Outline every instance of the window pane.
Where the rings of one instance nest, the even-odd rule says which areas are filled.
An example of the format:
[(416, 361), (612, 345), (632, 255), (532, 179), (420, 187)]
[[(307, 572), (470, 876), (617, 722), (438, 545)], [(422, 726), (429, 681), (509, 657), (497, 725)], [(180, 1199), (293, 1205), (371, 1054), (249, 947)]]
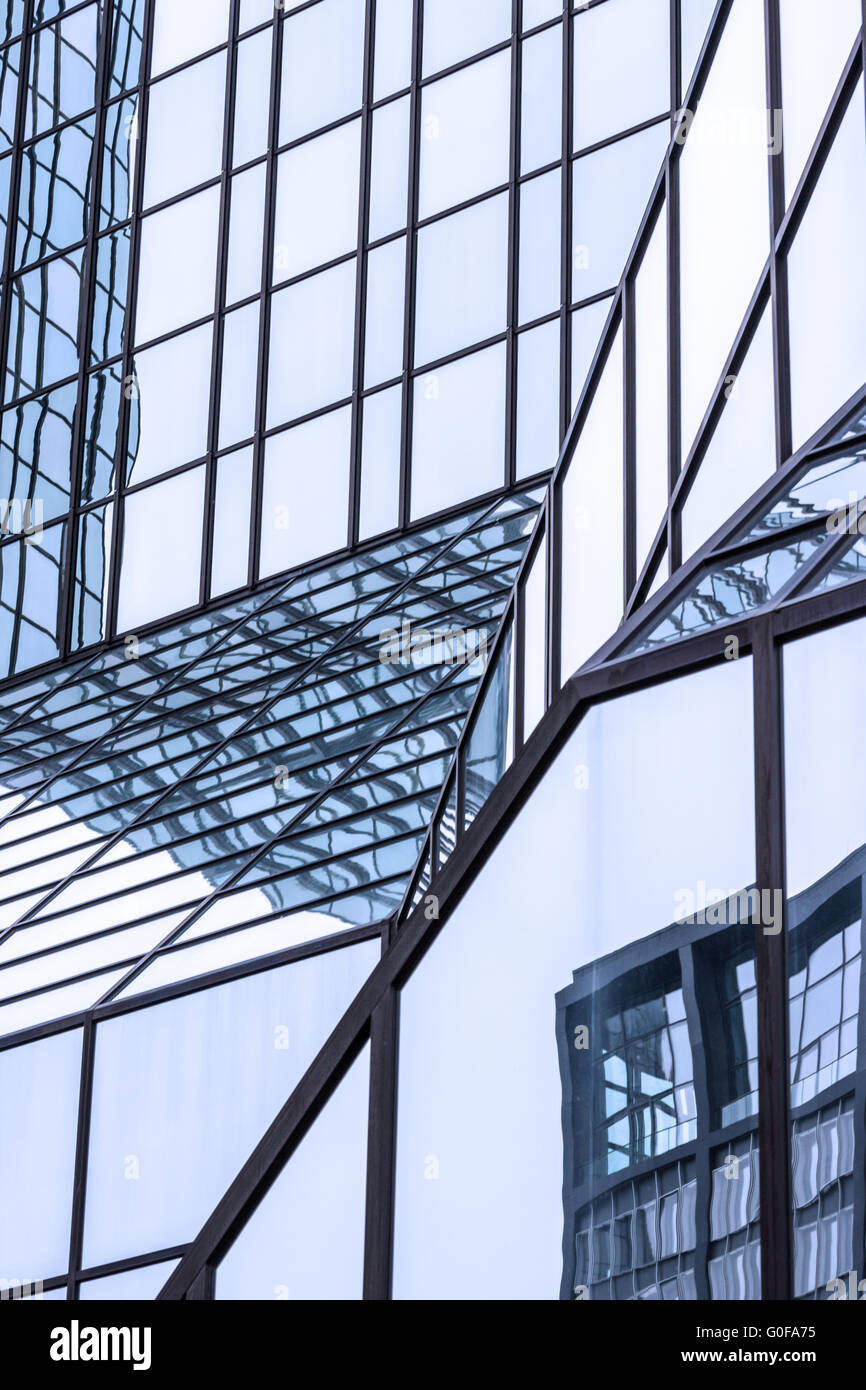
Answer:
[(90, 1266), (191, 1240), (293, 1088), (378, 958), (378, 944), (366, 944), (256, 975), (104, 1022), (97, 1028), (84, 1254)]
[(506, 322), (508, 199), (503, 194), (421, 228), (418, 237), (415, 361), (419, 364), (432, 361), (505, 330)]
[(54, 25), (33, 34), (25, 138), (35, 136), (91, 109), (95, 103), (96, 69), (98, 42), (98, 5), (91, 4)]
[(82, 251), (78, 251), (49, 262), (43, 267), (16, 278), (11, 284), (10, 330), (7, 360), (7, 399), (33, 391), (77, 372), (79, 358), (79, 300), (81, 284)]
[(25, 148), (22, 154), (16, 257), (16, 268), (74, 244), (86, 236), (88, 228), (93, 148), (93, 117), (85, 122), (70, 126)]
[(289, 419), (299, 417), (351, 394), (352, 384), (355, 286), (355, 260), (301, 281), (273, 295), (271, 309), (267, 420), (268, 429)]
[(275, 7), (272, 0), (240, 0), (239, 27), (239, 32), (244, 33), (260, 24), (266, 23), (274, 18)]
[(122, 352), (126, 313), (130, 228), (124, 228), (102, 238), (98, 244), (94, 292), (93, 321), (90, 357), (91, 365), (118, 355)]
[(558, 319), (519, 335), (518, 341), (517, 477), (526, 478), (554, 466), (558, 457), (560, 441), (560, 325)]
[(72, 648), (76, 649), (101, 640), (107, 636), (108, 578), (110, 567), (114, 504), (109, 505), (89, 512), (79, 518), (76, 554), (73, 601)]
[(151, 73), (155, 76), (227, 41), (230, 0), (183, 0), (183, 5), (174, 0), (155, 0), (152, 62)]
[(354, 121), (318, 138), (296, 147), (279, 157), (275, 221), (274, 282), (279, 283), (355, 249), (357, 244), (360, 141), (361, 121)]
[(411, 514), (413, 520), (500, 487), (503, 479), (505, 406), (505, 345), (499, 344), (415, 379), (414, 392)]
[(365, 399), (363, 406), (362, 458), (359, 539), (363, 540), (394, 528), (399, 522), (400, 461), (402, 417), (402, 387), (396, 386)]
[(269, 119), (272, 30), (266, 29), (238, 44), (235, 96), (233, 151), (233, 166), (241, 165), (265, 153), (268, 145), (268, 127)]
[(363, 65), (365, 0), (322, 0), (319, 4), (287, 17), (284, 23), (279, 139), (282, 145), (360, 108)]
[(216, 288), (216, 271), (220, 197), (219, 189), (214, 187), (142, 219), (139, 280), (136, 315), (136, 342), (145, 342), (213, 313)]
[(376, 9), (374, 78), (374, 100), (379, 100), (409, 85), (410, 79), (412, 37), (412, 8), (402, 0), (377, 0)]
[(257, 301), (225, 316), (224, 327), (221, 390), (219, 401), (219, 448), (223, 449), (253, 435), (255, 426), (256, 389), (259, 329), (259, 303)]
[(527, 575), (523, 591), (524, 617), (523, 732), (524, 740), (528, 739), (545, 713), (546, 632), (546, 583), (547, 545), (545, 536), (539, 546)]
[(222, 594), (247, 585), (253, 452), (251, 447), (220, 458), (217, 464), (216, 497), (214, 515), (211, 597)]
[(347, 544), (351, 411), (346, 407), (269, 438), (266, 443), (263, 489), (260, 576), (264, 578), (341, 548)]
[(144, 0), (121, 0), (114, 6), (110, 66), (110, 95), (114, 96), (137, 85), (140, 77), (144, 15)]
[(265, 165), (262, 163), (232, 178), (227, 272), (226, 279), (226, 303), (230, 305), (248, 296), (258, 293), (261, 287), (262, 271), (261, 262), (264, 228)]
[(207, 434), (213, 325), (207, 324), (137, 354), (135, 360), (135, 386), (140, 430), (135, 458), (128, 481), (138, 483), (204, 455), (207, 449)]
[(683, 95), (687, 91), (716, 6), (716, 0), (691, 0), (691, 3), (680, 6), (681, 16), (681, 66)]
[(559, 159), (562, 153), (562, 26), (555, 26), (525, 41), (522, 48), (521, 172), (526, 173)]
[(74, 383), (3, 412), (0, 425), (0, 535), (15, 534), (19, 517), (25, 527), (54, 519), (68, 510), (70, 498), (70, 469), (72, 450), (72, 436), (77, 389)]
[[(150, 92), (147, 122), (144, 206), (150, 207), (219, 175), (222, 167), (223, 135), (222, 113), (225, 99), (225, 53), (220, 53), (154, 85)], [(179, 121), (183, 126), (183, 138), (178, 138)]]
[(419, 216), (423, 218), (508, 181), (509, 153), (508, 115), (510, 107), (510, 54), (503, 52), (432, 84), (423, 90), (420, 174)]
[(369, 240), (373, 241), (405, 226), (407, 218), (410, 98), (403, 98), (374, 111), (372, 121), (372, 147), (369, 226)]
[[(118, 630), (133, 631), (137, 626), (185, 609), (199, 601), (205, 469), (201, 466), (127, 496), (124, 508), (123, 544), (118, 616)], [(161, 537), (158, 550), (152, 542), (155, 535)]]
[(664, 122), (574, 161), (573, 167), (573, 223), (572, 300), (577, 302), (617, 285), (622, 273), (661, 164), (669, 137), (668, 123)]
[(635, 280), (635, 361), (636, 521), (637, 570), (639, 574), (663, 518), (668, 499), (667, 257), (665, 215), (662, 209)]
[(604, 4), (579, 13), (574, 19), (574, 122), (573, 147), (578, 151), (669, 110), (670, 100), (669, 54), (670, 48), (669, 0), (609, 0)]
[(793, 444), (796, 450), (845, 400), (862, 386), (866, 373), (866, 266), (862, 252), (862, 230), (866, 216), (866, 149), (863, 116), (864, 90), (860, 79), (788, 256), (791, 352)]
[(562, 179), (559, 169), (520, 185), (520, 202), (519, 321), (527, 322), (559, 308), (561, 300), (561, 199)]
[(575, 409), (585, 384), (589, 370), (611, 307), (612, 299), (605, 298), (571, 313), (571, 410)]
[(367, 1132), (369, 1100), (370, 1048), (367, 1044), (218, 1267), (216, 1290), (217, 1299), (302, 1300), (360, 1300), (363, 1292)]
[(423, 76), (428, 76), (482, 51), (508, 38), (511, 33), (511, 0), (426, 0), (424, 7), (423, 50)]
[(401, 374), (403, 359), (403, 337), (404, 323), (406, 238), (402, 237), (369, 252), (367, 272), (367, 306), (364, 373), (366, 386), (371, 387)]
[(0, 1154), (0, 1262), (6, 1281), (32, 1281), (65, 1273), (68, 1261), (81, 1054), (81, 1030), (76, 1029), (0, 1053), (0, 1084), (4, 1098), (4, 1141)]
[(819, 9), (805, 0), (785, 0), (780, 9), (782, 78), (784, 115), (784, 164), (786, 197), (789, 202), (796, 187), (862, 22), (862, 6), (855, 0), (840, 0), (837, 4)]

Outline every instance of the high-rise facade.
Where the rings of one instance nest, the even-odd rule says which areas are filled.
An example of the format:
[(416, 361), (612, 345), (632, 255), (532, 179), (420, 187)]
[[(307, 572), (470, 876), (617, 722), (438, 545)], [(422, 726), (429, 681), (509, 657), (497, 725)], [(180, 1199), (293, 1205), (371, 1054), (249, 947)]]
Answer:
[(8, 1128), (0, 1146), (0, 1274), (8, 1290), (41, 1283), (44, 1298), (815, 1299), (866, 1261), (866, 1014), (861, 954), (865, 828), (853, 765), (866, 600), (861, 499), (866, 498), (866, 110), (862, 0), (587, 0), (308, 0), (10, 0), (0, 50), (0, 201), (6, 214), (0, 307), (0, 612), (3, 787), (0, 791), (0, 1085)]

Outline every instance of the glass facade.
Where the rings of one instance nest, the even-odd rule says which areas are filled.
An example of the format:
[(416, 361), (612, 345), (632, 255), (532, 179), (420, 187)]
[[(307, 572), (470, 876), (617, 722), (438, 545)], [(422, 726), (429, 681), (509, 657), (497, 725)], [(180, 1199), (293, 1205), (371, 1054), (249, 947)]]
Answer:
[(866, 1264), (866, 1001), (862, 964), (866, 823), (852, 767), (866, 616), (866, 110), (862, 0), (834, 0), (832, 15), (801, 0), (174, 0), (20, 0), (0, 31), (0, 771), (0, 1282), (66, 1300), (824, 1300)]

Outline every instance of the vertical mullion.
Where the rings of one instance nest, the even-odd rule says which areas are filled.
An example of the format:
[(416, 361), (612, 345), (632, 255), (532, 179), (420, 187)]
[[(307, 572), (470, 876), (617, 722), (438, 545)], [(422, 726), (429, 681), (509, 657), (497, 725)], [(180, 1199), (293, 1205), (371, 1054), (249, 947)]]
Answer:
[(365, 363), (365, 344), (367, 309), (368, 253), (373, 114), (372, 110), (376, 11), (376, 0), (366, 0), (366, 19), (362, 98), (358, 232), (357, 245), (352, 411), (350, 455), (350, 476), (347, 523), (347, 544), (352, 548), (359, 539), (361, 481), (362, 416)]
[(255, 411), (255, 438), (253, 448), (252, 489), (251, 495), (248, 582), (254, 585), (258, 576), (261, 534), (261, 517), (265, 447), (263, 435), (266, 426), (267, 384), (271, 306), (271, 284), (274, 248), (274, 229), (279, 133), (282, 52), (285, 22), (280, 9), (276, 7), (273, 26), (268, 152), (266, 160), (265, 179), (262, 264)]
[[(775, 433), (776, 439), (776, 467), (781, 467), (791, 455), (793, 446), (791, 400), (787, 265), (787, 255), (777, 250), (777, 235), (785, 213), (784, 142), (775, 153), (768, 139), (768, 156), (770, 243), (771, 247), (770, 272), (773, 332)], [(775, 112), (782, 109), (780, 10), (779, 0), (764, 0), (767, 106), (770, 120), (775, 120)]]
[[(774, 935), (764, 931), (759, 911), (755, 925), (757, 999), (762, 1299), (789, 1301), (792, 1296), (792, 1212), (790, 1193), (790, 1135), (788, 1019), (786, 947), (787, 907), (783, 906), (782, 926)], [(753, 648), (756, 866), (756, 884), (760, 902), (763, 891), (779, 892), (784, 905), (785, 872), (783, 706), (781, 650), (776, 646), (771, 615), (758, 625)]]
[(519, 195), (522, 80), (522, 18), (523, 0), (512, 0), (511, 92), (508, 215), (508, 280), (506, 294), (507, 334), (506, 343), (506, 394), (505, 453), (503, 486), (511, 487), (516, 477), (518, 351), (517, 328), (518, 323), (519, 227)]
[[(79, 494), (88, 417), (89, 374), (99, 246), (98, 228), (102, 189), (109, 61), (113, 31), (114, 0), (103, 0), (100, 38), (97, 56), (96, 85), (96, 112), (94, 123), (90, 205), (87, 240), (82, 262), (81, 311), (79, 333), (79, 370), (70, 462), (70, 509), (65, 551), (61, 640), (61, 653), (64, 658), (70, 654), (74, 608), (74, 583), (77, 553), (78, 529), (84, 525)], [(117, 233), (106, 230), (105, 241)], [(103, 509), (104, 517), (111, 505), (109, 500)]]
[(85, 1200), (94, 1065), (95, 1029), (92, 1014), (88, 1014), (83, 1025), (80, 1081), (70, 1234), (67, 1296), (68, 1300), (78, 1300), (78, 1283), (82, 1265)]
[(199, 602), (205, 604), (210, 598), (213, 548), (213, 525), (215, 510), (221, 393), (220, 388), (224, 337), (225, 303), (228, 251), (228, 227), (236, 99), (236, 81), (238, 57), (239, 0), (230, 0), (228, 39), (226, 54), (226, 85), (225, 90), (223, 156), (218, 219), (216, 280), (214, 294), (213, 332), (203, 516)]
[[(667, 267), (668, 275), (667, 298), (668, 410), (668, 486), (672, 495), (679, 478), (682, 447), (681, 392), (681, 320), (680, 309), (681, 291), (679, 157), (673, 154), (667, 162), (665, 180), (665, 214), (667, 229)], [(681, 564), (681, 529), (678, 511), (671, 507), (668, 518), (668, 543), (669, 571), (672, 575)]]
[(413, 17), (410, 104), (409, 169), (408, 179), (404, 319), (403, 385), (399, 503), (399, 525), (401, 529), (409, 524), (411, 512), (411, 456), (413, 413), (413, 381), (415, 326), (415, 289), (417, 258), (417, 232), (419, 197), (421, 142), (421, 87), (423, 24), (422, 0), (413, 0)]
[(137, 107), (130, 139), (137, 142), (135, 170), (132, 186), (127, 304), (122, 355), (120, 365), (122, 392), (115, 464), (115, 515), (112, 529), (108, 610), (104, 624), (105, 634), (109, 640), (117, 635), (117, 619), (124, 520), (126, 469), (131, 403), (127, 388), (132, 388), (134, 400), (137, 389), (134, 373), (135, 318), (139, 273), (139, 258), (146, 149), (147, 116), (155, 0), (145, 0), (142, 40), (141, 63), (137, 88)]
[(396, 1163), (397, 1077), (399, 1034), (399, 993), (392, 986), (372, 1012), (370, 1034), (370, 1082), (368, 1122), (365, 1239), (363, 1294), (365, 1300), (387, 1301), (391, 1298)]
[(561, 262), (560, 385), (560, 439), (565, 440), (571, 417), (571, 335), (572, 264), (573, 174), (571, 151), (573, 116), (573, 34), (574, 20), (570, 12), (567, 6), (563, 15), (562, 102), (562, 188)]
[(19, 46), (19, 74), (12, 148), (10, 154), (10, 184), (6, 236), (2, 268), (3, 293), (0, 297), (0, 407), (6, 404), (6, 364), (10, 325), (11, 299), (11, 284), (15, 259), (15, 253), (24, 133), (27, 113), (27, 94), (30, 75), (30, 63), (32, 44), (30, 33), (34, 0), (26, 0)]
[(637, 580), (636, 536), (637, 532), (637, 498), (636, 381), (636, 279), (633, 275), (628, 277), (624, 286), (622, 299), (623, 361), (623, 495), (624, 502), (623, 533), (623, 611), (625, 612)]

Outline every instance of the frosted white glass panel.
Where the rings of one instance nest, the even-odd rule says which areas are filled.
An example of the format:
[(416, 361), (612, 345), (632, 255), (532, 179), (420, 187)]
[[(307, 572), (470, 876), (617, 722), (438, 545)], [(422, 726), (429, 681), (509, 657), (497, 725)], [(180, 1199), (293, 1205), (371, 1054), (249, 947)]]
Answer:
[(403, 0), (377, 0), (375, 25), (374, 100), (377, 101), (408, 86), (410, 82), (413, 8)]
[(364, 378), (368, 388), (400, 375), (403, 363), (404, 311), (406, 288), (406, 238), (401, 237), (372, 250), (368, 258)]
[(219, 411), (219, 448), (226, 448), (251, 436), (254, 432), (259, 332), (259, 301), (255, 301), (226, 315), (223, 328), (223, 349)]
[(222, 457), (217, 464), (216, 494), (213, 527), (213, 546), (211, 596), (216, 596), (247, 585), (252, 475), (252, 447)]
[(9, 1286), (64, 1274), (68, 1261), (81, 1058), (81, 1030), (76, 1029), (0, 1053), (0, 1091), (3, 1097), (2, 1138), (0, 1142), (0, 1276)]
[(866, 225), (866, 140), (864, 136), (864, 90), (860, 79), (788, 256), (793, 442), (795, 451), (866, 381), (866, 259), (863, 254), (863, 230)]
[(396, 386), (365, 399), (363, 404), (361, 490), (359, 537), (363, 540), (396, 527), (399, 521), (399, 496), (402, 408), (402, 387)]
[(857, 779), (850, 776), (850, 751), (857, 746), (862, 726), (862, 699), (866, 620), (860, 619), (788, 644), (784, 649), (784, 710), (787, 891), (790, 897), (808, 888), (866, 842), (866, 801), (858, 794)]
[(378, 959), (378, 944), (365, 944), (319, 956), (109, 1020), (97, 1027), (84, 1246), (85, 1263), (94, 1265), (191, 1240), (262, 1135)]
[(517, 446), (517, 477), (525, 478), (554, 466), (558, 457), (560, 441), (560, 371), (560, 325), (557, 319), (521, 334), (518, 339)]
[(562, 26), (555, 26), (525, 40), (522, 50), (521, 148), (521, 172), (526, 173), (559, 159), (562, 151)]
[(687, 91), (718, 0), (689, 0), (686, 4), (680, 5), (681, 17), (681, 70), (683, 95)]
[(144, 206), (150, 207), (215, 177), (222, 168), (226, 57), (224, 51), (152, 86), (149, 95), (145, 157)]
[(507, 259), (508, 240), (508, 198), (504, 194), (427, 225), (418, 232), (415, 351), (415, 364), (422, 365), (502, 332), (506, 326)]
[[(123, 540), (118, 619), (118, 629), (122, 632), (134, 631), (137, 626), (191, 606), (199, 600), (205, 469), (200, 466), (130, 495), (125, 499)], [(154, 536), (159, 536), (159, 546), (154, 545)]]
[(233, 149), (232, 163), (236, 167), (262, 155), (267, 151), (271, 84), (270, 80), (272, 41), (272, 30), (266, 29), (252, 36), (237, 46)]
[(523, 703), (524, 740), (528, 739), (545, 712), (546, 634), (546, 584), (547, 546), (545, 537), (540, 544), (529, 569), (524, 587), (524, 635)]
[(279, 283), (352, 251), (357, 246), (361, 122), (353, 121), (318, 138), (296, 146), (279, 157), (274, 232), (273, 283)]
[(510, 53), (504, 51), (423, 88), (420, 174), (419, 215), (422, 219), (508, 181), (509, 167)]
[(832, 4), (815, 5), (811, 0), (783, 0), (780, 7), (784, 169), (786, 198), (789, 202), (796, 187), (863, 20), (861, 0), (837, 0)]
[(218, 187), (214, 187), (144, 218), (142, 222), (135, 332), (137, 343), (146, 342), (213, 313), (216, 293), (216, 269), (220, 195)]
[(735, 0), (680, 160), (681, 224), (682, 441), (683, 457), (687, 456), (769, 252), (769, 207), (763, 5), (757, 0)]
[(557, 169), (521, 184), (520, 193), (519, 322), (526, 323), (558, 309), (561, 301), (561, 227), (562, 173)]
[(262, 254), (264, 223), (265, 166), (264, 162), (231, 178), (228, 257), (226, 285), (226, 300), (227, 306), (260, 291), (262, 277)]
[(154, 15), (153, 44), (151, 74), (155, 76), (227, 41), (230, 0), (183, 0), (182, 5), (176, 0), (156, 0)]
[(406, 226), (407, 218), (410, 98), (402, 98), (374, 111), (372, 121), (372, 147), (370, 185), (369, 240), (374, 241)]
[(415, 379), (414, 389), (411, 511), (413, 520), (502, 486), (504, 461), (505, 395), (505, 344), (498, 344)]
[(216, 1279), (216, 1298), (239, 1300), (360, 1300), (363, 1290), (367, 1133), (369, 1097), (370, 1049), (367, 1044), (219, 1266)]
[(345, 407), (268, 438), (266, 443), (262, 504), (260, 577), (267, 577), (345, 546), (348, 542), (348, 496), (350, 469), (351, 410)]
[(360, 108), (364, 50), (365, 0), (321, 0), (321, 2), (289, 16), (284, 20), (279, 131), (281, 145), (319, 128)]
[(301, 416), (348, 396), (352, 389), (356, 263), (354, 259), (298, 282), (274, 294), (271, 303), (270, 345), (268, 381), (267, 428)]
[(424, 9), (423, 44), (423, 77), (439, 71), (488, 48), (508, 38), (511, 32), (511, 0), (426, 0)]
[(204, 455), (206, 451), (213, 329), (209, 323), (136, 353), (134, 362), (136, 419), (131, 427), (131, 440), (137, 423), (138, 437), (128, 481), (137, 484)]
[(659, 171), (669, 137), (668, 122), (663, 122), (576, 160), (573, 165), (572, 301), (576, 303), (618, 284)]
[(667, 256), (665, 215), (662, 209), (641, 264), (635, 281), (635, 350), (636, 524), (637, 570), (638, 575), (663, 518), (668, 498)]
[(671, 924), (681, 910), (681, 890), (690, 884), (749, 885), (754, 875), (753, 752), (750, 660), (741, 660), (601, 705), (590, 711), (531, 796), (406, 986), (401, 1001), (394, 1290), (397, 1299), (558, 1299), (562, 1272), (563, 1206), (562, 1092), (556, 1034), (556, 993), (571, 983), (574, 970)]
[(612, 298), (604, 298), (571, 313), (571, 409), (575, 409), (585, 384), (587, 375), (600, 339), (601, 333), (611, 308)]
[(623, 616), (623, 537), (622, 332), (621, 327), (614, 341), (562, 486), (562, 635), (561, 672), (563, 684), (616, 630)]
[(765, 310), (741, 369), (725, 388), (726, 402), (682, 511), (682, 541), (683, 559), (689, 558), (740, 507), (773, 471), (776, 463), (772, 328), (769, 312)]
[(670, 109), (669, 55), (670, 51), (670, 0), (609, 0), (605, 3), (577, 14), (574, 19), (574, 76), (573, 149), (583, 149)]

